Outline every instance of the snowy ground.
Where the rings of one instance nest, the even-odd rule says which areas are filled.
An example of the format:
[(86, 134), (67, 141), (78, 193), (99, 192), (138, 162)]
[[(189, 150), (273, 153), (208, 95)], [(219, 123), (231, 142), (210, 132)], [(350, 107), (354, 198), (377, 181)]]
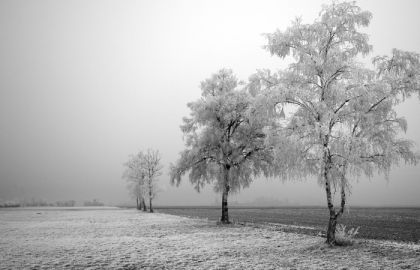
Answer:
[(420, 269), (420, 245), (369, 240), (364, 240), (351, 247), (340, 247), (332, 248), (325, 246), (323, 238), (298, 234), (282, 232), (271, 226), (246, 226), (238, 225), (220, 226), (211, 221), (200, 219), (194, 219), (157, 213), (153, 214), (139, 212), (135, 210), (92, 210), (64, 211), (34, 209), (30, 210), (0, 210), (0, 269), (225, 269)]

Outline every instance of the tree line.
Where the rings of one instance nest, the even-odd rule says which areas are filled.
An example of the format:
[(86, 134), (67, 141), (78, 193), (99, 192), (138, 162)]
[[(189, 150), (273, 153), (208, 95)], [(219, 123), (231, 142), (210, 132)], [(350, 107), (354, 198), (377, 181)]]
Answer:
[[(184, 118), (181, 127), (185, 140), (185, 147), (176, 163), (170, 165), (171, 184), (179, 185), (183, 175), (188, 173), (189, 179), (197, 191), (207, 184), (213, 184), (215, 191), (222, 193), (221, 223), (229, 223), (228, 195), (247, 187), (259, 176), (279, 178), (283, 180), (298, 179), (315, 176), (325, 193), (329, 217), (327, 232), (327, 243), (334, 246), (337, 221), (344, 211), (351, 180), (363, 175), (369, 177), (378, 172), (388, 177), (391, 168), (402, 163), (417, 164), (419, 156), (414, 150), (414, 143), (399, 136), (408, 129), (405, 119), (397, 115), (395, 106), (414, 94), (420, 95), (420, 56), (416, 53), (393, 49), (390, 56), (377, 56), (372, 59), (373, 69), (367, 68), (359, 60), (371, 53), (372, 47), (368, 41), (368, 35), (359, 30), (363, 27), (367, 27), (372, 17), (371, 13), (363, 10), (353, 2), (335, 2), (323, 6), (318, 18), (310, 25), (297, 18), (285, 31), (278, 30), (265, 36), (268, 41), (264, 48), (272, 55), (282, 58), (290, 57), (294, 60), (286, 69), (277, 71), (259, 70), (250, 76), (248, 82), (240, 82), (231, 69), (223, 69), (201, 82), (201, 98), (187, 105), (191, 111), (190, 116)], [(128, 176), (129, 179), (150, 179), (142, 170), (141, 177)], [(334, 205), (334, 193), (339, 193), (339, 205)]]
[[(78, 204), (79, 203), (74, 200), (63, 200), (54, 202), (46, 201), (48, 200), (40, 199), (33, 198), (29, 200), (28, 199), (16, 200), (9, 201), (3, 202), (0, 201), (0, 207), (74, 207), (78, 205)], [(105, 206), (105, 204), (97, 199), (93, 199), (92, 201), (85, 201), (81, 204), (84, 206)]]

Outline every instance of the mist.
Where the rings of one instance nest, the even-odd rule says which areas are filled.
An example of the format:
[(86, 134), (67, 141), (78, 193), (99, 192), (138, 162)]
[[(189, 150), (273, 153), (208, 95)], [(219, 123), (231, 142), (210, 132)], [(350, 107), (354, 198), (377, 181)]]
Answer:
[[(52, 201), (73, 199), (79, 201), (98, 199), (108, 204), (120, 204), (132, 202), (122, 176), (129, 155), (149, 148), (158, 149), (162, 155), (163, 173), (159, 180), (160, 192), (156, 200), (156, 205), (212, 205), (220, 199), (210, 185), (198, 194), (186, 177), (178, 188), (169, 184), (168, 165), (177, 159), (184, 146), (182, 133), (179, 127), (183, 117), (189, 114), (186, 104), (200, 97), (199, 83), (221, 68), (232, 68), (238, 78), (245, 80), (258, 69), (267, 68), (274, 70), (284, 68), (287, 62), (272, 56), (262, 48), (266, 42), (262, 34), (286, 28), (296, 16), (301, 16), (305, 22), (313, 21), (324, 1), (168, 1), (44, 1), (3, 0), (0, 4), (0, 201), (37, 198)], [(371, 24), (366, 30), (374, 49), (371, 56), (389, 54), (393, 48), (420, 52), (420, 37), (418, 33), (420, 1), (378, 1), (357, 1), (361, 7), (374, 13)], [(383, 175), (353, 180), (349, 202), (350, 206), (420, 206), (420, 166), (402, 166), (391, 171), (389, 182)], [(283, 182), (278, 179), (263, 179), (257, 179), (249, 188), (231, 196), (230, 202), (241, 204), (325, 205), (325, 196), (316, 179), (309, 178), (303, 181)], [(420, 150), (419, 99), (413, 96), (400, 105), (397, 110), (408, 121), (408, 132), (403, 136), (414, 141)]]

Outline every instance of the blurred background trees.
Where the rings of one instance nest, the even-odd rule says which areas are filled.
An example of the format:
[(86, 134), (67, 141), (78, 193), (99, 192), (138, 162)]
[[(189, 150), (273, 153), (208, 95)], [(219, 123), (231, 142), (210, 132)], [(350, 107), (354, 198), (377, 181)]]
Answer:
[(130, 194), (136, 199), (136, 206), (138, 210), (142, 209), (143, 211), (147, 211), (147, 207), (145, 201), (146, 197), (149, 201), (149, 211), (153, 212), (152, 200), (155, 198), (159, 190), (158, 187), (157, 182), (163, 167), (161, 163), (161, 156), (158, 150), (149, 149), (145, 152), (140, 151), (136, 155), (130, 156), (128, 161), (124, 165), (126, 168), (123, 174), (123, 178), (127, 181)]

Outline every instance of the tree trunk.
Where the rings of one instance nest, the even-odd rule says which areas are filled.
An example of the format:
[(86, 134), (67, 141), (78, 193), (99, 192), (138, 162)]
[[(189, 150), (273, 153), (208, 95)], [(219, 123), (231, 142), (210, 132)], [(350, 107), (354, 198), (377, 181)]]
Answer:
[(341, 204), (339, 212), (337, 213), (337, 217), (342, 215), (344, 211), (346, 200), (345, 187), (347, 186), (345, 185), (346, 183), (344, 175), (342, 178), (341, 185)]
[(331, 185), (329, 177), (329, 171), (331, 164), (332, 166), (331, 155), (329, 154), (328, 143), (328, 138), (326, 135), (324, 145), (324, 153), (323, 160), (324, 162), (323, 167), (324, 165), (322, 176), (325, 183), (325, 188), (327, 200), (327, 204), (329, 212), (329, 220), (326, 235), (327, 238), (326, 243), (330, 245), (335, 245), (336, 240), (335, 235), (336, 230), (338, 213), (336, 213), (333, 203), (331, 192)]
[(332, 201), (330, 184), (328, 179), (327, 178), (325, 185), (326, 194), (327, 198), (327, 202), (330, 216), (329, 215), (329, 220), (327, 232), (326, 234), (327, 238), (326, 243), (330, 245), (334, 245), (335, 243), (335, 234), (337, 222), (337, 217)]
[(330, 211), (330, 216), (328, 225), (327, 234), (327, 238), (326, 243), (330, 245), (335, 245), (336, 240), (335, 237), (336, 228), (337, 222), (337, 217), (335, 214), (333, 215), (332, 216)]
[(137, 195), (136, 200), (136, 208), (137, 210), (141, 210), (141, 206), (139, 202), (139, 198)]
[(228, 224), (229, 223), (228, 208), (228, 192), (226, 188), (224, 188), (222, 195), (222, 211), (221, 222), (224, 223)]
[(141, 199), (141, 204), (143, 208), (143, 211), (146, 212), (147, 210), (147, 206), (143, 197)]
[(335, 235), (338, 218), (343, 214), (345, 206), (346, 199), (345, 190), (345, 183), (346, 182), (342, 181), (341, 186), (341, 202), (339, 211), (337, 213), (335, 210), (332, 203), (330, 185), (328, 182), (326, 185), (326, 189), (328, 205), (330, 215), (329, 220), (327, 232), (327, 240), (326, 242), (330, 245), (334, 245), (336, 244), (336, 240)]
[(228, 196), (230, 188), (229, 185), (229, 171), (230, 167), (228, 166), (227, 165), (224, 169), (224, 186), (222, 196), (222, 210), (221, 223), (228, 224), (230, 223), (229, 219), (228, 210)]
[(154, 212), (152, 205), (152, 199), (153, 198), (149, 197), (149, 212), (152, 213)]

